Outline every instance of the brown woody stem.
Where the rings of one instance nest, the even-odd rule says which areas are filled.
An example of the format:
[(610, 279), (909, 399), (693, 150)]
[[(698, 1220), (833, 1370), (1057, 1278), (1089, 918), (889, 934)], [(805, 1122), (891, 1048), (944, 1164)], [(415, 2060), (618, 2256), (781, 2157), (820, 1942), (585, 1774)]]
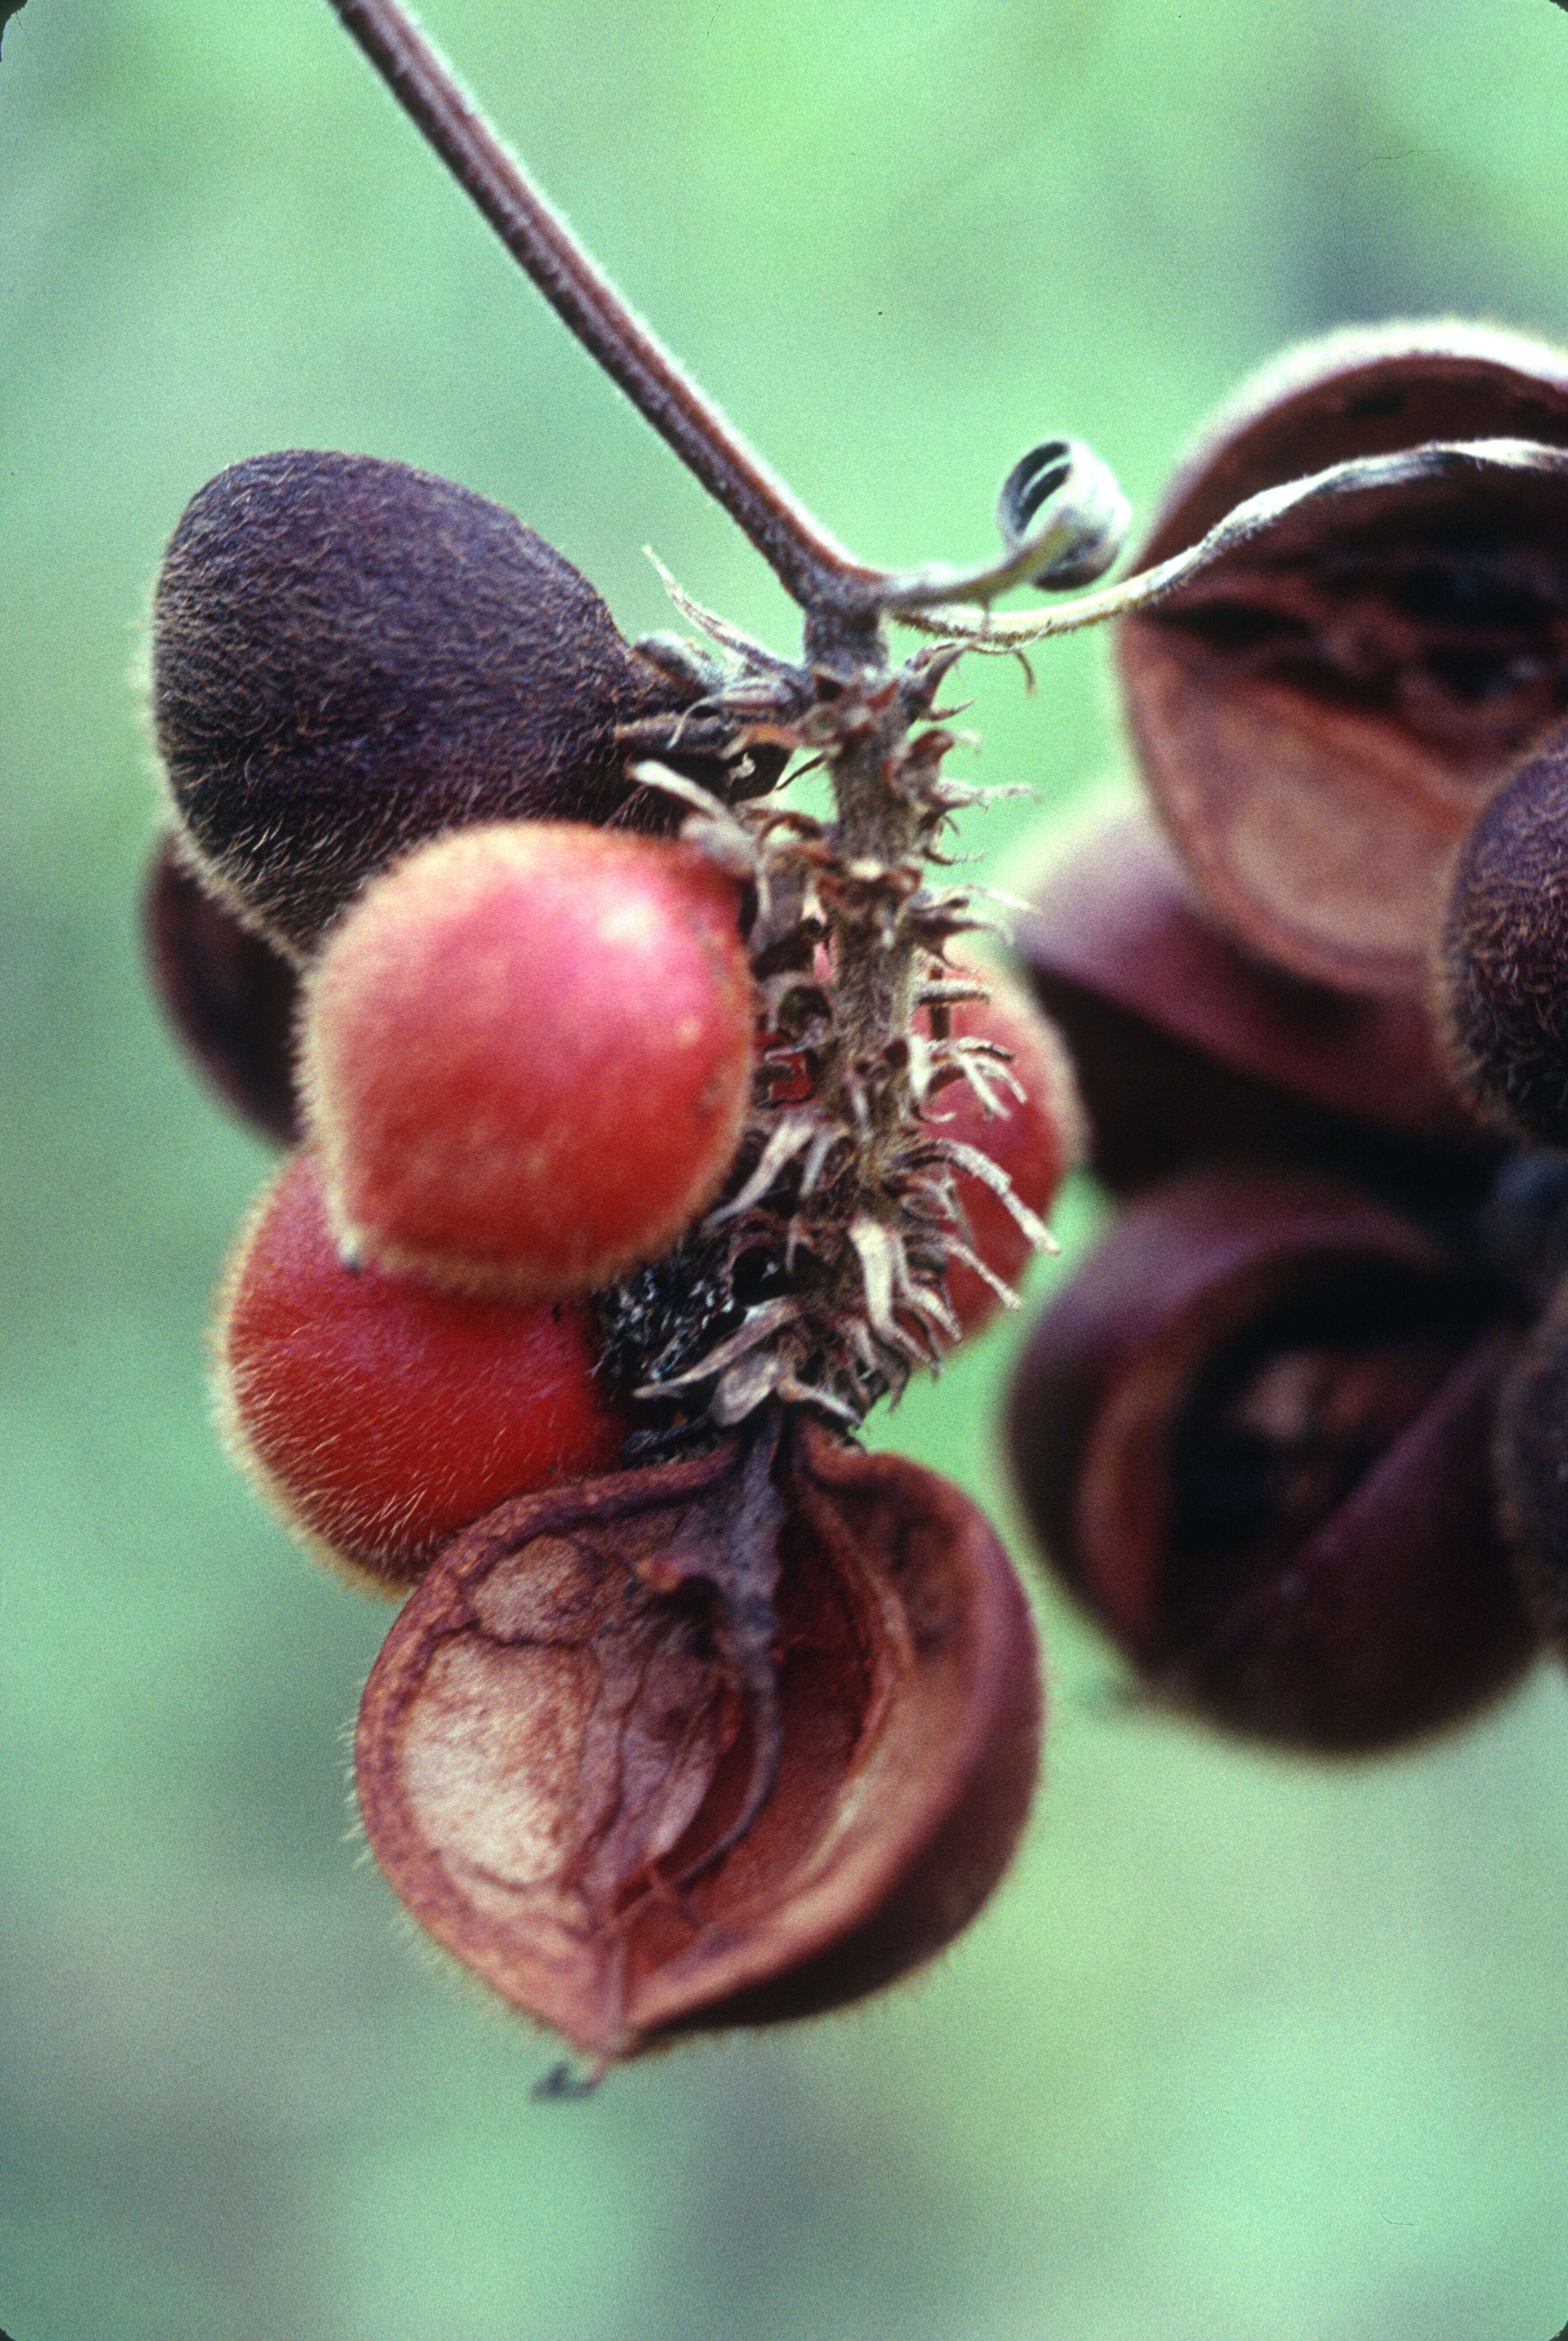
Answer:
[(831, 536), (738, 433), (625, 302), (536, 185), (399, 0), (329, 0), (335, 13), (402, 107), (569, 328), (768, 561), (797, 603), (808, 610), (862, 605), (883, 573), (855, 561)]

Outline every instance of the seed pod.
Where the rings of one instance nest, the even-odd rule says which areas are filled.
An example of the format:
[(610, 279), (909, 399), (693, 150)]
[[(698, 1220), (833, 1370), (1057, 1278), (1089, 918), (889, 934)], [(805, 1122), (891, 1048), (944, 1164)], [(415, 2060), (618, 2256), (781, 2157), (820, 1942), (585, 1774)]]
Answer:
[(1452, 1721), (1501, 1689), (1523, 1664), (1533, 1639), (1493, 1528), (1488, 1440), (1497, 1386), (1517, 1339), (1494, 1315), (1491, 1290), (1404, 1216), (1323, 1180), (1211, 1173), (1176, 1183), (1129, 1210), (1039, 1323), (1014, 1384), (1009, 1423), (1013, 1466), (1031, 1518), (1055, 1565), (1164, 1699), (1254, 1737), (1329, 1752), (1384, 1746)]
[[(502, 1508), (448, 1549), (396, 1622), (367, 1683), (355, 1746), (361, 1813), (376, 1858), (421, 1925), (496, 1990), (599, 2060), (623, 2057), (683, 2031), (804, 2016), (861, 1996), (934, 1954), (965, 1925), (997, 1884), (1017, 1841), (1037, 1766), (1040, 1701), (1033, 1630), (1020, 1585), (987, 1524), (957, 1489), (902, 1459), (864, 1451), (801, 1420), (780, 1444), (731, 1439), (709, 1456), (614, 1476)], [(777, 1585), (759, 1677), (731, 1657), (763, 1579)], [(771, 1791), (757, 1801), (758, 1750), (772, 1747)]]
[(1505, 1383), (1499, 1404), (1494, 1453), (1502, 1526), (1528, 1605), (1542, 1631), (1568, 1657), (1568, 1283), (1561, 1283), (1553, 1304), (1531, 1333), (1523, 1351)]
[(1438, 1020), (1456, 1081), (1501, 1127), (1532, 1143), (1568, 1147), (1568, 730), (1563, 730), (1515, 773), (1484, 812), (1462, 848), (1454, 876), (1434, 972)]
[(144, 931), (148, 963), (160, 1004), (194, 1061), (225, 1101), (263, 1135), (282, 1144), (293, 1143), (300, 1132), (291, 1046), (299, 981), (294, 969), (268, 941), (242, 924), (185, 867), (172, 839), (164, 840), (154, 857), (144, 899)]
[(1499, 1146), (1462, 1103), (1441, 1066), (1429, 1017), (1414, 1001), (1355, 998), (1268, 968), (1227, 940), (1198, 909), (1169, 844), (1146, 812), (1134, 812), (1104, 823), (1032, 886), (1032, 911), (1017, 921), (1013, 940), (1041, 1003), (1064, 1033), (1079, 1075), (1097, 1171), (1116, 1192), (1136, 1192), (1177, 1170), (1223, 1160), (1270, 1160), (1322, 1166), (1414, 1198), (1473, 1202), (1484, 1191)]
[[(1169, 598), (1121, 626), (1118, 657), (1132, 725), (1157, 807), (1210, 909), (1238, 939), (1294, 972), (1355, 992), (1418, 997), (1445, 869), (1455, 844), (1517, 756), (1568, 707), (1568, 479), (1516, 468), (1447, 467), (1433, 476), (1312, 503), (1225, 556)], [(1568, 445), (1568, 359), (1520, 335), (1445, 323), (1336, 333), (1266, 368), (1210, 428), (1176, 480), (1136, 564), (1146, 569), (1195, 543), (1244, 497), (1346, 460), (1445, 442), (1503, 438)]]
[(176, 527), (156, 585), (153, 619), (153, 717), (173, 796), (204, 871), (280, 947), (302, 956), (372, 872), (426, 836), (473, 821), (540, 816), (669, 827), (669, 801), (632, 794), (616, 727), (680, 704), (677, 682), (629, 649), (596, 592), (561, 554), (504, 509), (461, 486), (399, 463), (348, 454), (290, 452), (253, 458), (219, 474), (194, 496)]

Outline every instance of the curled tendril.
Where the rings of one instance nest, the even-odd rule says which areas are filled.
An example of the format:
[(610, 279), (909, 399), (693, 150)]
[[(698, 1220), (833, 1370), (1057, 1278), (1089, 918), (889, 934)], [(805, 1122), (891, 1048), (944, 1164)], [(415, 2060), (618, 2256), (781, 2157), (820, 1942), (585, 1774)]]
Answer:
[[(1435, 442), (1394, 454), (1349, 460), (1245, 499), (1196, 543), (1155, 567), (1057, 608), (976, 618), (956, 606), (936, 604), (916, 590), (896, 591), (884, 599), (888, 613), (916, 630), (997, 653), (1011, 653), (1039, 640), (1117, 619), (1166, 599), (1221, 559), (1255, 542), (1311, 503), (1469, 477), (1482, 480), (1510, 474), (1568, 478), (1568, 450), (1533, 441), (1502, 437), (1469, 442)], [(972, 579), (954, 583), (951, 602), (979, 599)], [(1018, 582), (1025, 570), (1019, 560), (1007, 582)]]
[(999, 492), (996, 512), (997, 527), (1010, 557), (1030, 548), (1041, 556), (1041, 565), (1031, 573), (1030, 582), (1044, 590), (1063, 590), (1091, 584), (1112, 567), (1123, 549), (1131, 518), (1131, 504), (1108, 466), (1090, 447), (1077, 440), (1051, 439), (1029, 450), (1009, 472)]
[(1001, 561), (967, 569), (936, 562), (908, 572), (886, 573), (861, 585), (858, 597), (878, 613), (898, 617), (955, 602), (986, 604), (1015, 586), (1027, 583), (1059, 590), (1087, 583), (1104, 573), (1119, 554), (1132, 510), (1107, 464), (1081, 440), (1054, 439), (1042, 443), (1023, 457), (1003, 483), (995, 514), (1007, 551)]

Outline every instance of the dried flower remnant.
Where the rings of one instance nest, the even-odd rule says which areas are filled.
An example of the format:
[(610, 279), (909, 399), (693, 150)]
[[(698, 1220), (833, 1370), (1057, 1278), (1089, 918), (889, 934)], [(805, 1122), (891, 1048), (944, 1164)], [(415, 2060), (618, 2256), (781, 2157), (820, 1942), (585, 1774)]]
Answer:
[[(443, 1554), (396, 1623), (366, 1687), (355, 1755), (362, 1810), (376, 1858), (422, 1925), (495, 1988), (598, 2060), (624, 2057), (683, 2031), (808, 2015), (862, 1995), (931, 1956), (965, 1925), (1001, 1877), (1020, 1830), (1037, 1771), (1041, 1703), (1033, 1632), (1020, 1586), (985, 1520), (955, 1488), (901, 1459), (866, 1453), (803, 1420), (781, 1439), (745, 1432), (707, 1456), (618, 1475), (502, 1508)], [(771, 1788), (744, 1828), (762, 1767)]]

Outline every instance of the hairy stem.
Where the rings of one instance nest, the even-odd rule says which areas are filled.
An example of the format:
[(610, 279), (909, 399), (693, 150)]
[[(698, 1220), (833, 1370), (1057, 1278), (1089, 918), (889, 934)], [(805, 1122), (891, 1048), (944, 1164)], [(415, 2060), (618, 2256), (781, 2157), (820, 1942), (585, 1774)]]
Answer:
[(626, 303), (536, 185), (399, 0), (329, 0), (335, 13), (404, 110), (562, 320), (766, 559), (796, 602), (806, 609), (860, 603), (882, 573), (853, 560), (750, 447)]
[[(918, 882), (922, 862), (917, 809), (890, 784), (908, 731), (907, 716), (896, 697), (887, 713), (828, 759), (838, 813), (837, 842), (846, 863), (907, 872), (911, 886)], [(842, 915), (835, 921), (836, 998), (846, 1061), (875, 1059), (893, 1039), (907, 1033), (913, 1004), (917, 951), (902, 923), (888, 931), (874, 911), (862, 919)]]
[[(601, 1299), (600, 1319), (615, 1375), (665, 1415), (634, 1435), (670, 1452), (775, 1406), (812, 1406), (849, 1427), (960, 1333), (945, 1298), (945, 1264), (965, 1251), (952, 1186), (956, 1156), (928, 1126), (924, 1107), (935, 1081), (966, 1077), (940, 1020), (917, 1032), (919, 990), (953, 934), (974, 922), (963, 889), (928, 889), (924, 876), (956, 797), (943, 792), (937, 769), (952, 739), (932, 717), (933, 695), (950, 661), (927, 652), (893, 672), (881, 623), (948, 600), (988, 603), (1024, 577), (1097, 573), (1115, 554), (1126, 503), (1090, 450), (1047, 443), (1049, 489), (1004, 528), (1004, 557), (966, 572), (938, 563), (901, 575), (868, 567), (849, 555), (757, 456), (616, 292), (397, 0), (330, 0), (336, 15), (423, 135), (567, 325), (766, 558), (804, 613), (804, 660), (794, 667), (673, 593), (678, 605), (739, 658), (740, 674), (698, 703), (743, 780), (754, 741), (804, 750), (828, 768), (837, 816), (773, 834), (770, 807), (719, 803), (700, 815), (754, 876), (782, 882), (754, 938), (757, 966), (801, 993), (826, 922), (831, 958), (828, 1009), (790, 1011), (819, 1021), (806, 1096), (775, 1097), (765, 1068), (733, 1185), (664, 1262), (650, 1262)], [(736, 1613), (737, 1662), (763, 1678), (767, 1619)], [(677, 753), (690, 712), (683, 709), (655, 752)], [(762, 1736), (752, 1794), (765, 1796), (771, 1757)]]

